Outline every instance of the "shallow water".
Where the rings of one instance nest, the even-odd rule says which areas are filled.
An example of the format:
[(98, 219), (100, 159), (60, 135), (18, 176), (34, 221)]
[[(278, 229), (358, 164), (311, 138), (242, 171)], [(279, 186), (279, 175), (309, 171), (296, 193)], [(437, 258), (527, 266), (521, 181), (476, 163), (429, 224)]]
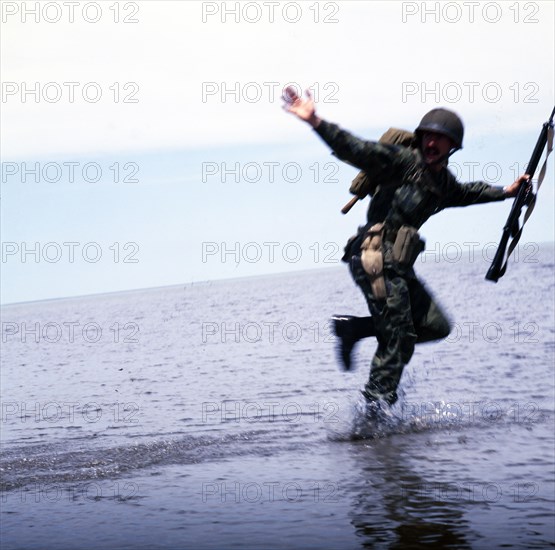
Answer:
[(454, 332), (443, 342), (419, 346), (403, 377), (400, 401), (377, 426), (363, 421), (359, 390), (364, 385), (375, 343), (369, 339), (356, 348), (356, 371), (343, 374), (338, 367), (328, 320), (332, 313), (366, 314), (364, 300), (344, 268), (7, 306), (2, 309), (2, 548), (493, 548), (554, 547), (554, 253), (551, 245), (520, 256), (497, 286), (483, 279), (488, 266), (478, 255), (458, 261), (420, 260), (415, 267), (454, 321)]

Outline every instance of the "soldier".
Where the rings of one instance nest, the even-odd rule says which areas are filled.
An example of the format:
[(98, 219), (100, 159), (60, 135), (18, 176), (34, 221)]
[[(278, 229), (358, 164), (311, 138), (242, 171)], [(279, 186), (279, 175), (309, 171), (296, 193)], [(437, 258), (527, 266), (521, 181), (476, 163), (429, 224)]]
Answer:
[(413, 147), (362, 140), (317, 116), (313, 100), (308, 89), (305, 98), (298, 97), (293, 89), (288, 88), (284, 94), (287, 110), (309, 124), (339, 158), (363, 170), (372, 186), (366, 226), (347, 245), (344, 258), (349, 264), (353, 279), (363, 292), (372, 316), (364, 318), (342, 316), (334, 317), (336, 333), (340, 339), (342, 359), (345, 369), (350, 369), (352, 347), (363, 337), (376, 336), (378, 346), (372, 361), (369, 379), (362, 392), (368, 403), (369, 415), (379, 409), (382, 401), (392, 406), (398, 399), (397, 390), (404, 367), (412, 357), (415, 344), (445, 338), (450, 333), (451, 326), (445, 315), (415, 275), (413, 265), (424, 244), (417, 231), (427, 219), (445, 208), (503, 200), (516, 195), (521, 184), (528, 184), (529, 177), (525, 174), (505, 188), (492, 186), (482, 182), (460, 184), (447, 169), (448, 158), (462, 147), (464, 130), (462, 122), (454, 112), (440, 108), (428, 112), (415, 130)]

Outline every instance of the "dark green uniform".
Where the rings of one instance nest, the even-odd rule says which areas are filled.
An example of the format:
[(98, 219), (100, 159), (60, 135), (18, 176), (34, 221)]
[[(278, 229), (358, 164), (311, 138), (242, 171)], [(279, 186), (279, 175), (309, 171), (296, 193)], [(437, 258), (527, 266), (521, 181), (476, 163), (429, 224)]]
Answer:
[(368, 227), (379, 222), (385, 222), (383, 246), (384, 258), (384, 275), (387, 292), (387, 299), (376, 299), (372, 293), (369, 280), (360, 262), (362, 234), (349, 245), (346, 255), (354, 279), (363, 291), (374, 321), (378, 346), (372, 362), (369, 380), (365, 389), (365, 396), (371, 400), (383, 399), (391, 405), (397, 400), (397, 389), (404, 367), (412, 357), (415, 343), (445, 338), (452, 329), (444, 314), (415, 276), (412, 266), (402, 266), (392, 259), (392, 247), (399, 229), (404, 224), (418, 229), (432, 215), (446, 208), (503, 200), (505, 196), (503, 189), (481, 182), (462, 184), (444, 167), (437, 173), (428, 169), (418, 151), (400, 146), (361, 140), (334, 124), (322, 121), (315, 131), (328, 144), (338, 157), (363, 170), (377, 186), (368, 211)]

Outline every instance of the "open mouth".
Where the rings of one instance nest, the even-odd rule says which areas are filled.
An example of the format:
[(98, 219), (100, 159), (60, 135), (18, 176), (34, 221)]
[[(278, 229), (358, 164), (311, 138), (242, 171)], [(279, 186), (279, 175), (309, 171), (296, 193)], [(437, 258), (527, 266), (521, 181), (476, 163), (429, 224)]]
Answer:
[(440, 162), (439, 161), (441, 157), (441, 152), (437, 147), (433, 146), (429, 146), (424, 149), (424, 154), (425, 162), (429, 164), (434, 164), (432, 163)]

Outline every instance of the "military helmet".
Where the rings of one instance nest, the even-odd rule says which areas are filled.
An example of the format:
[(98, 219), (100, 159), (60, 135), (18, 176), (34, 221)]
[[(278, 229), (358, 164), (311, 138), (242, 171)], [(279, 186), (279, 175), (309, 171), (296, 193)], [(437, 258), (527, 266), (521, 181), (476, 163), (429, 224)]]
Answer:
[(459, 116), (452, 111), (442, 108), (436, 108), (425, 114), (415, 132), (420, 139), (422, 132), (434, 132), (445, 135), (451, 139), (456, 145), (457, 149), (462, 149), (462, 145), (464, 133), (464, 126)]

